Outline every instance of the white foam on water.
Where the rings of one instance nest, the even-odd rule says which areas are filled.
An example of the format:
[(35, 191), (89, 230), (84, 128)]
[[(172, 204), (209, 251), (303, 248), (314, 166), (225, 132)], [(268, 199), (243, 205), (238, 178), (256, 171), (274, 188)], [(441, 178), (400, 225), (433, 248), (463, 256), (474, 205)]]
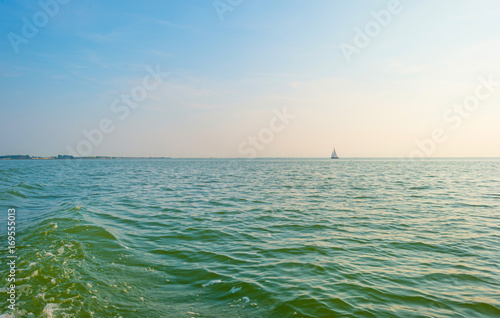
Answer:
[(60, 256), (64, 251), (64, 247), (62, 245), (57, 251)]
[(241, 290), (243, 288), (241, 287), (232, 287), (232, 290), (231, 288), (230, 293), (235, 293)]
[(242, 301), (243, 299), (246, 303), (250, 302), (250, 301), (249, 297), (245, 297), (247, 296), (243, 297), (242, 296)]
[(210, 286), (217, 283), (221, 283), (223, 281), (219, 280), (213, 280), (209, 281), (209, 282), (202, 285), (204, 287)]
[(43, 312), (42, 313), (46, 315), (47, 318), (54, 318), (54, 312), (60, 310), (59, 305), (54, 303), (48, 303), (43, 310)]

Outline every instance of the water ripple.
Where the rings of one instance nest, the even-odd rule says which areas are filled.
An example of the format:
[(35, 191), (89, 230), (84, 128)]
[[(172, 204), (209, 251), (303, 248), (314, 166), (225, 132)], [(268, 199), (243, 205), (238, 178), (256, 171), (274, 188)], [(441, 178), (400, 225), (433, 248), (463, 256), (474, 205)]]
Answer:
[[(19, 317), (55, 316), (62, 317), (339, 317), (500, 317), (500, 267), (497, 262), (500, 251), (500, 196), (498, 192), (500, 160), (424, 160), (405, 165), (399, 160), (270, 160), (136, 160), (0, 161), (0, 201), (17, 209), (19, 220), (19, 257), (18, 290)], [(6, 274), (2, 267), (3, 282)]]

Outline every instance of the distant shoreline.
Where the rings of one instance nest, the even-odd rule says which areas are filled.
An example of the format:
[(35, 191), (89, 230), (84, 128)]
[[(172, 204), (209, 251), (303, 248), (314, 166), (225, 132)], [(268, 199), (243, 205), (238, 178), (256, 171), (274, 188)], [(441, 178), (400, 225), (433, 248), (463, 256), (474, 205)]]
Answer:
[(76, 157), (68, 155), (63, 155), (44, 157), (40, 156), (18, 155), (8, 155), (6, 156), (0, 156), (0, 160), (73, 160), (77, 159), (81, 160), (100, 159), (139, 159), (173, 159), (170, 157), (124, 157), (104, 156), (82, 157)]

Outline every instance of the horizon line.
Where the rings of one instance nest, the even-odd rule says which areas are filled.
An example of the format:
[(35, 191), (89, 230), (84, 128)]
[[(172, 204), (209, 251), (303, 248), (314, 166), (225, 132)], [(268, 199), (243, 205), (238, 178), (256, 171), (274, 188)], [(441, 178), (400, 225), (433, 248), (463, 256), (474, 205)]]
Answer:
[[(69, 158), (59, 158), (60, 160), (83, 159), (108, 159), (106, 158), (115, 159), (244, 159), (248, 160), (255, 159), (332, 159), (328, 156), (320, 157), (299, 157), (289, 156), (257, 157), (253, 158), (239, 157), (207, 157), (203, 156), (199, 157), (186, 157), (178, 156), (174, 157), (170, 156), (128, 156), (106, 155), (95, 155), (93, 156), (84, 156)], [(498, 156), (474, 156), (476, 157), (468, 156), (443, 156), (421, 157), (408, 157), (404, 156), (394, 157), (371, 157), (357, 156), (349, 157), (340, 157), (340, 159), (418, 159), (479, 159), (500, 159)], [(42, 158), (57, 159), (58, 155), (45, 156), (19, 155), (0, 155), (0, 157), (19, 156), (28, 156), (31, 158)], [(0, 158), (0, 160), (24, 160), (22, 159)]]

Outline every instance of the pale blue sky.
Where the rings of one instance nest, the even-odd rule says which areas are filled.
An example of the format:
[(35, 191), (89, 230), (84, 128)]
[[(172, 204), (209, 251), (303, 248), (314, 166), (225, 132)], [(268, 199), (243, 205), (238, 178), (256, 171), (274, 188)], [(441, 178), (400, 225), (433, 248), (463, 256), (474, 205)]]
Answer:
[[(243, 0), (220, 18), (212, 1), (114, 1), (70, 1), (66, 4), (58, 4), (57, 12), (39, 27), (36, 35), (12, 46), (13, 34), (23, 38), (22, 29), (43, 9), (37, 1), (1, 1), (0, 6), (0, 25), (2, 32), (0, 55), (0, 154), (54, 155), (67, 153), (67, 147), (76, 148), (80, 141), (88, 140), (81, 131), (96, 129), (103, 118), (110, 119), (115, 128), (90, 150), (92, 155), (199, 157), (246, 157), (239, 149), (249, 138), (268, 128), (275, 111), (285, 108), (296, 116), (266, 144), (256, 150), (258, 157), (327, 157), (335, 144), (340, 156), (359, 157), (400, 157), (420, 150), (417, 142), (430, 138), (434, 129), (442, 129), (447, 139), (429, 151), (428, 156), (500, 156), (500, 86), (493, 88), (490, 95), (458, 122), (448, 110), (473, 94), (483, 78), (500, 82), (499, 62), (500, 50), (500, 1), (400, 1), (398, 14), (391, 14), (391, 21), (348, 63), (340, 48), (343, 42), (352, 44), (358, 27), (362, 30), (375, 19), (370, 13), (387, 9), (392, 1), (285, 1)], [(170, 74), (123, 121), (111, 108), (112, 102), (141, 84), (147, 67), (157, 67)], [(56, 0), (41, 0), (46, 4)]]

